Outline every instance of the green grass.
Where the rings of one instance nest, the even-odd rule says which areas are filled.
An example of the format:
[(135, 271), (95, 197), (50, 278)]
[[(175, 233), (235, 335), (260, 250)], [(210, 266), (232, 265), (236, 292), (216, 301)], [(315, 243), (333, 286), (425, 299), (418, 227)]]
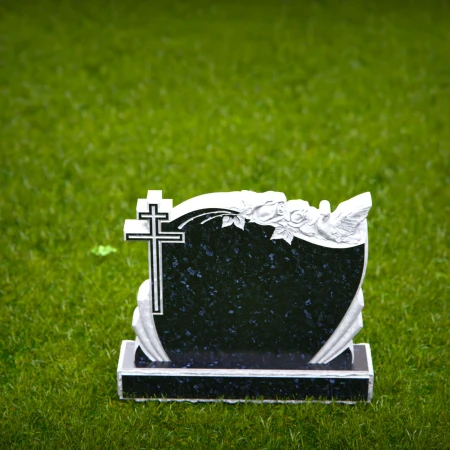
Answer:
[[(88, 449), (101, 448), (384, 448), (450, 448), (449, 370), (448, 247), (450, 124), (450, 4), (446, 1), (310, 2), (284, 1), (158, 1), (64, 2), (3, 0), (0, 4), (1, 233), (0, 238), (0, 448)], [(355, 341), (371, 343), (376, 377), (374, 399), (371, 405), (138, 404), (118, 401), (115, 375), (121, 339), (134, 339), (131, 323), (137, 289), (146, 276), (145, 246), (122, 242), (123, 220), (134, 215), (135, 201), (150, 189), (160, 189), (177, 203), (201, 193), (244, 189), (284, 191), (289, 198), (303, 198), (316, 205), (326, 197), (334, 208), (339, 202), (369, 189), (374, 201), (369, 217), (370, 255), (365, 287), (364, 328)], [(92, 247), (109, 245), (119, 250), (104, 257), (91, 254)]]

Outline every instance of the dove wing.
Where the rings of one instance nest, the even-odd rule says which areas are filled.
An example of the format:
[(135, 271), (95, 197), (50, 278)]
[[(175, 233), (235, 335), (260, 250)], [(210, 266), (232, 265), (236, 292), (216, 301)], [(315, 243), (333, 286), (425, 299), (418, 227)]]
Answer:
[(372, 205), (370, 193), (366, 192), (346, 201), (341, 203), (331, 215), (331, 218), (334, 226), (347, 234), (352, 234), (363, 220), (365, 220)]

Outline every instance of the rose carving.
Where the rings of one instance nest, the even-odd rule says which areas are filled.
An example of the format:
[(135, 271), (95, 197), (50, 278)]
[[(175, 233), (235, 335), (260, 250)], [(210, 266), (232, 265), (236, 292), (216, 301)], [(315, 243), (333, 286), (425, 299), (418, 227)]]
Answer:
[(257, 207), (253, 209), (253, 214), (256, 220), (263, 223), (272, 223), (281, 221), (284, 217), (285, 206), (284, 203), (270, 201), (262, 205)]
[(305, 220), (306, 218), (306, 214), (302, 211), (293, 211), (295, 212), (291, 213), (290, 219), (292, 223), (298, 224)]
[[(294, 237), (300, 238), (306, 236), (318, 239), (351, 244), (360, 242), (364, 234), (361, 228), (371, 206), (371, 200), (370, 193), (361, 194), (339, 205), (335, 211), (331, 214), (329, 204), (324, 206), (322, 201), (318, 209), (310, 205), (306, 200), (294, 200), (286, 201), (284, 194), (273, 192), (268, 192), (264, 194), (257, 194), (250, 191), (242, 191), (246, 198), (242, 200), (243, 207), (230, 206), (225, 210), (219, 210), (200, 214), (190, 218), (178, 227), (181, 229), (189, 222), (197, 218), (207, 216), (200, 224), (203, 224), (217, 218), (222, 218), (222, 228), (229, 227), (233, 225), (244, 231), (247, 222), (262, 225), (269, 225), (275, 228), (271, 238), (275, 240), (281, 239), (291, 244)], [(259, 204), (262, 195), (270, 199), (263, 204)]]

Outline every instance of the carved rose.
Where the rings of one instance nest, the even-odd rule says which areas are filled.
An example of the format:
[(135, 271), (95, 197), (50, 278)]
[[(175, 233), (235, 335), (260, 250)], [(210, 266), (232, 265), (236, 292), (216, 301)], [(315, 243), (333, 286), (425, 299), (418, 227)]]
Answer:
[(288, 216), (288, 222), (290, 222), (297, 225), (304, 221), (308, 219), (308, 213), (311, 207), (307, 201), (301, 200), (291, 200), (287, 202), (287, 209), (289, 213)]
[(269, 223), (278, 222), (284, 218), (285, 205), (284, 203), (269, 201), (263, 205), (255, 208), (254, 207), (253, 214), (258, 221), (265, 223)]
[[(243, 208), (239, 209), (232, 205), (227, 209), (230, 211), (218, 210), (212, 213), (202, 213), (179, 226), (180, 230), (187, 223), (196, 218), (207, 215), (206, 219), (201, 222), (202, 224), (216, 218), (222, 217), (222, 227), (236, 226), (242, 230), (245, 229), (246, 221), (253, 222), (263, 225), (269, 225), (275, 228), (271, 239), (282, 239), (291, 244), (294, 237), (310, 236), (316, 239), (333, 241), (339, 243), (343, 242), (351, 244), (360, 242), (363, 238), (364, 234), (361, 224), (365, 219), (371, 206), (371, 200), (370, 193), (361, 194), (340, 204), (336, 210), (330, 214), (329, 209), (324, 214), (322, 206), (317, 209), (304, 200), (294, 200), (286, 201), (284, 194), (269, 192), (265, 194), (256, 194), (244, 190), (245, 194), (251, 194), (251, 199), (256, 200), (248, 203), (242, 199)], [(266, 202), (262, 205), (256, 206), (263, 195), (270, 195), (271, 200)]]
[(296, 224), (297, 224), (305, 220), (306, 218), (306, 214), (302, 211), (296, 211), (292, 212), (290, 217), (290, 221)]

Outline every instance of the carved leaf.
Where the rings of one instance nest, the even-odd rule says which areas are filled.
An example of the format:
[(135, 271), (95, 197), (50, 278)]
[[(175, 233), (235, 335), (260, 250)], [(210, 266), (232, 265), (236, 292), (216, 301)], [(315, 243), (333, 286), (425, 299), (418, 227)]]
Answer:
[(294, 237), (293, 233), (286, 228), (280, 227), (276, 227), (278, 228), (275, 228), (274, 232), (271, 237), (271, 239), (282, 239), (291, 244)]
[(271, 237), (271, 239), (284, 239), (286, 234), (286, 232), (287, 230), (281, 227), (276, 227)]
[(233, 221), (234, 225), (243, 230), (244, 230), (245, 225), (245, 221), (244, 217), (240, 216), (241, 215), (236, 215), (233, 219)]
[(231, 216), (223, 216), (222, 225), (222, 227), (227, 227), (232, 225), (233, 223), (233, 217)]
[(283, 239), (290, 244), (291, 244), (294, 237), (294, 236), (291, 232), (287, 231), (285, 237)]

